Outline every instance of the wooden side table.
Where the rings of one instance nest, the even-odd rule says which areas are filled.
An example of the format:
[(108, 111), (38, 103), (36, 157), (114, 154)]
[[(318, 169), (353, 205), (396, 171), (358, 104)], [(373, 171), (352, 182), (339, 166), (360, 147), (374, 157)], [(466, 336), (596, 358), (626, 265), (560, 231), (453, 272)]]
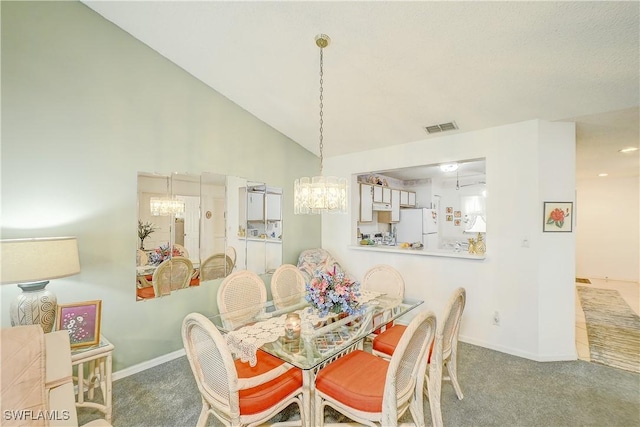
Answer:
[[(101, 336), (99, 345), (84, 348), (72, 349), (71, 355), (72, 365), (77, 367), (77, 376), (73, 378), (77, 380), (77, 385), (78, 389), (76, 407), (88, 407), (97, 409), (104, 413), (106, 421), (111, 422), (112, 414), (112, 355), (114, 347), (107, 339)], [(96, 385), (100, 387), (103, 399), (103, 403), (94, 402), (94, 393)], [(85, 373), (84, 364), (88, 364), (88, 374), (87, 378), (84, 377)], [(86, 387), (87, 399), (90, 401), (85, 401), (85, 389)]]

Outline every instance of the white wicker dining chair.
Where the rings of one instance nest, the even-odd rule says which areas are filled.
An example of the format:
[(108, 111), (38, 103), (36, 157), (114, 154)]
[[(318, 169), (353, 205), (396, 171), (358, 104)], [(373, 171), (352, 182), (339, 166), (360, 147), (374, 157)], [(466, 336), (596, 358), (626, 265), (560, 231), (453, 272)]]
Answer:
[(301, 271), (295, 266), (291, 264), (283, 264), (276, 269), (272, 276), (270, 285), (273, 301), (276, 309), (281, 309), (299, 303), (303, 300), (305, 289), (305, 279)]
[(167, 295), (176, 290), (186, 288), (189, 286), (193, 273), (193, 267), (192, 263), (188, 258), (180, 257), (173, 257), (162, 262), (155, 270), (152, 277), (152, 284), (154, 288), (155, 297)]
[(393, 297), (401, 299), (404, 297), (405, 289), (405, 284), (402, 276), (398, 270), (389, 265), (380, 264), (372, 267), (365, 272), (361, 285), (361, 289), (363, 289), (383, 293), (390, 297)]
[[(428, 356), (429, 367), (426, 373), (426, 380), (425, 384), (432, 414), (433, 426), (442, 426), (441, 401), (441, 385), (443, 381), (450, 381), (460, 401), (464, 397), (458, 381), (457, 370), (457, 349), (459, 332), (462, 314), (466, 303), (466, 292), (464, 288), (460, 287), (453, 292), (445, 308), (442, 319), (439, 323), (433, 347)], [(398, 342), (405, 329), (404, 325), (395, 325), (379, 335), (373, 340), (372, 353), (387, 359), (393, 355)], [(448, 375), (444, 375), (445, 367)]]
[(230, 259), (232, 263), (232, 271), (235, 267), (237, 257), (237, 255), (235, 247), (231, 246), (227, 246), (225, 249), (225, 253)]
[(189, 253), (187, 249), (182, 245), (178, 244), (173, 244), (173, 253), (179, 254), (178, 256), (189, 258)]
[(233, 263), (230, 257), (223, 253), (216, 253), (206, 258), (200, 266), (200, 280), (203, 281), (223, 278), (230, 274), (233, 268)]
[[(365, 272), (361, 285), (361, 289), (377, 292), (384, 294), (388, 297), (394, 298), (401, 300), (404, 298), (405, 288), (404, 280), (399, 271), (390, 265), (383, 264), (379, 264), (372, 267)], [(373, 318), (373, 325), (375, 329), (374, 333), (370, 334), (367, 338), (372, 339), (379, 333), (385, 330), (387, 321), (389, 317), (389, 312), (382, 312)]]
[(434, 338), (436, 327), (436, 316), (430, 311), (423, 311), (412, 320), (398, 344), (396, 351), (389, 361), (360, 350), (356, 350), (338, 359), (319, 371), (316, 378), (316, 393), (315, 398), (316, 416), (315, 425), (322, 426), (324, 422), (324, 407), (329, 406), (357, 422), (371, 426), (397, 426), (399, 418), (409, 409), (416, 425), (424, 426), (423, 389), (424, 376), (427, 364), (426, 353)]
[[(205, 426), (211, 413), (226, 426), (254, 426), (262, 424), (294, 402), (298, 405), (302, 419), (303, 412), (302, 397), (302, 374), (300, 369), (281, 363), (268, 370), (257, 370), (256, 375), (242, 377), (238, 368), (243, 369), (239, 364), (248, 365), (234, 359), (227, 346), (225, 339), (209, 319), (198, 313), (191, 313), (185, 317), (182, 326), (182, 337), (187, 356), (201, 396), (203, 405), (197, 422), (197, 426)], [(301, 425), (301, 420), (293, 422), (280, 423), (282, 425)]]
[(136, 266), (144, 266), (148, 264), (148, 257), (144, 250), (138, 249), (137, 248), (136, 262)]
[(266, 286), (262, 280), (257, 274), (247, 270), (241, 270), (230, 274), (224, 279), (219, 288), (217, 294), (217, 302), (218, 308), (226, 327), (233, 330), (236, 326), (244, 323), (261, 311), (267, 300)]

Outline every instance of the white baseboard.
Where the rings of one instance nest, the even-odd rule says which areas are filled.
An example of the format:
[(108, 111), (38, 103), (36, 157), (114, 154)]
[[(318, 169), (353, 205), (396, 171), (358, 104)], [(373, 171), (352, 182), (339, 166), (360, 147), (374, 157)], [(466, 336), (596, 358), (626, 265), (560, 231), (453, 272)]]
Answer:
[(565, 354), (543, 355), (526, 352), (508, 347), (497, 345), (484, 341), (478, 340), (460, 335), (459, 340), (463, 342), (482, 347), (508, 354), (520, 357), (539, 362), (568, 361), (573, 361), (578, 359), (577, 355), (577, 351), (571, 354)]
[(185, 355), (186, 353), (184, 349), (181, 349), (164, 355), (118, 371), (113, 373), (112, 378), (113, 381), (126, 377), (145, 370), (162, 364), (172, 360), (176, 359)]

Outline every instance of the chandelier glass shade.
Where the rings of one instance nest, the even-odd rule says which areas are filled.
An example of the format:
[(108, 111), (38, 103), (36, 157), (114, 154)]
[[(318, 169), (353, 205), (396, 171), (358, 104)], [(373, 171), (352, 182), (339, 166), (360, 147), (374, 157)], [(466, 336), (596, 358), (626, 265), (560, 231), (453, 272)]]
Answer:
[(325, 176), (322, 174), (323, 166), (323, 49), (329, 45), (330, 39), (326, 34), (320, 34), (315, 37), (316, 44), (320, 49), (320, 165), (320, 176), (308, 177), (303, 177), (295, 180), (294, 185), (294, 214), (347, 213), (347, 204), (348, 192), (347, 179), (333, 176)]
[(184, 213), (185, 207), (184, 201), (174, 199), (166, 198), (158, 198), (152, 197), (150, 200), (150, 211), (152, 216), (167, 216), (174, 215), (179, 216)]
[(347, 213), (347, 179), (333, 176), (316, 176), (311, 178), (307, 177), (303, 177), (295, 180), (294, 187), (294, 214), (300, 214), (342, 213)]

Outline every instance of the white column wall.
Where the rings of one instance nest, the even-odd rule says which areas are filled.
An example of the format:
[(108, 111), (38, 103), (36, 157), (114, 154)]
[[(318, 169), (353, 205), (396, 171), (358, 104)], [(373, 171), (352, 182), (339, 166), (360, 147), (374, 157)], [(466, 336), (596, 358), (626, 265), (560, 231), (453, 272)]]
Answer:
[[(560, 174), (560, 178), (547, 174), (547, 168), (559, 163), (572, 172), (575, 168), (575, 159), (570, 153), (575, 149), (575, 136), (571, 132), (573, 124), (532, 121), (479, 131), (452, 135), (325, 160), (325, 173), (352, 178), (351, 174), (403, 167), (485, 157), (487, 162), (487, 251), (485, 260), (473, 260), (361, 251), (348, 248), (354, 242), (357, 205), (355, 187), (351, 186), (352, 216), (323, 215), (322, 243), (355, 277), (360, 278), (370, 266), (380, 263), (389, 264), (399, 269), (405, 278), (407, 296), (426, 300), (424, 307), (440, 313), (453, 290), (460, 285), (467, 289), (467, 304), (461, 330), (461, 340), (512, 354), (536, 360), (575, 360), (573, 311), (574, 297), (565, 291), (573, 283), (573, 262), (574, 258), (573, 233), (549, 237), (542, 234), (542, 201), (558, 196), (573, 201), (574, 178)], [(543, 252), (561, 242), (552, 267), (546, 267)], [(494, 311), (500, 312), (501, 326), (492, 325)], [(361, 158), (367, 158), (366, 171), (362, 165)], [(561, 155), (547, 153), (551, 148), (553, 152), (561, 150)], [(555, 274), (558, 265), (562, 266), (561, 274)], [(522, 246), (525, 239), (529, 247)]]

